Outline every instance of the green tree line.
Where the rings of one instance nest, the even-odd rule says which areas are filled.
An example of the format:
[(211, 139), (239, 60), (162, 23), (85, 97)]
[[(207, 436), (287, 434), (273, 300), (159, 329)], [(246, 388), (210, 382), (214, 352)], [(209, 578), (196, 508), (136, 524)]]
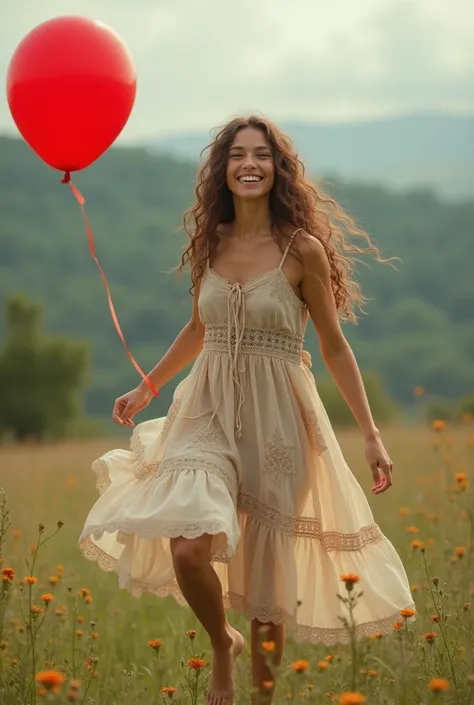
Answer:
[[(458, 203), (445, 203), (430, 189), (398, 193), (377, 185), (327, 182), (327, 188), (370, 233), (385, 257), (400, 257), (396, 270), (369, 260), (358, 267), (358, 275), (368, 302), (358, 325), (343, 327), (362, 369), (374, 372), (395, 402), (409, 405), (415, 385), (420, 385), (436, 396), (452, 400), (474, 392), (474, 279), (471, 272), (474, 259), (474, 199)], [(10, 296), (23, 295), (42, 306), (44, 330), (50, 335), (69, 337), (87, 342), (90, 353), (90, 374), (84, 378), (86, 412), (95, 416), (110, 416), (114, 398), (136, 384), (138, 380), (113, 326), (100, 276), (90, 255), (80, 210), (67, 188), (59, 183), (60, 175), (43, 164), (21, 140), (0, 137), (0, 302), (6, 302)], [(178, 229), (183, 211), (191, 203), (197, 165), (139, 149), (114, 148), (89, 169), (73, 177), (86, 198), (86, 207), (93, 229), (97, 253), (107, 275), (123, 331), (134, 356), (146, 371), (156, 363), (189, 317), (191, 308), (186, 275), (178, 284), (170, 270), (178, 262), (185, 239)], [(317, 338), (309, 325), (306, 346), (313, 355), (313, 372), (322, 381), (326, 373), (318, 354)], [(151, 407), (151, 415), (165, 414), (175, 384), (170, 383)], [(0, 323), (0, 344), (7, 340), (6, 324)]]

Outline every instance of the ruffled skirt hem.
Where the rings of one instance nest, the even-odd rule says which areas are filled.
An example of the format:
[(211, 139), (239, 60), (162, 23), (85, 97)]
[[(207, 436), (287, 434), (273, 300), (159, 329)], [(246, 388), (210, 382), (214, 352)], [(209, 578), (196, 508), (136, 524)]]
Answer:
[[(295, 641), (330, 646), (349, 643), (351, 635), (347, 627), (333, 628), (314, 627), (298, 623), (297, 617), (278, 607), (273, 606), (252, 604), (244, 595), (229, 590), (223, 593), (223, 602), (226, 610), (232, 610), (240, 613), (250, 620), (257, 620), (263, 624), (286, 624), (288, 630)], [(188, 605), (174, 577), (165, 583), (157, 586), (144, 583), (140, 580), (128, 577), (120, 580), (120, 587), (130, 593), (133, 597), (138, 598), (147, 593), (162, 598), (172, 596), (181, 607)], [(400, 609), (386, 617), (355, 625), (355, 636), (357, 640), (385, 635), (393, 631), (393, 626), (400, 618)], [(85, 536), (81, 541), (79, 546), (85, 558), (96, 563), (105, 572), (116, 572), (120, 575), (119, 561), (106, 553), (98, 547), (90, 536)], [(414, 609), (415, 604), (411, 602), (403, 607)]]

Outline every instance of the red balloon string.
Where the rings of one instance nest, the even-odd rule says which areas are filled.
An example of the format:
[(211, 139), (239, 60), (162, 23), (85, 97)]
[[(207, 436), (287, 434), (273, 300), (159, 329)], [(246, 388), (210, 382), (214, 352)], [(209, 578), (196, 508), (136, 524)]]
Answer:
[(66, 184), (70, 187), (72, 193), (79, 204), (81, 208), (89, 243), (89, 248), (92, 256), (99, 270), (106, 292), (112, 318), (117, 332), (125, 348), (127, 354), (135, 368), (146, 383), (155, 396), (159, 396), (158, 391), (149, 378), (143, 371), (134, 358), (126, 343), (125, 338), (120, 326), (113, 302), (109, 286), (104, 272), (96, 255), (92, 230), (84, 207), (85, 203), (85, 199), (81, 193), (73, 183), (69, 172), (65, 172), (64, 176), (60, 182)]

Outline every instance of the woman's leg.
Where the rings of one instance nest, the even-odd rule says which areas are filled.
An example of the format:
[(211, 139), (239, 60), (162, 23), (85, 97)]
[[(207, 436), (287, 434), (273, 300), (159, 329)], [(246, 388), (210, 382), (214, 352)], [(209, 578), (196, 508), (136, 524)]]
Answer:
[[(251, 651), (252, 673), (252, 682), (255, 692), (252, 702), (253, 705), (266, 705), (271, 702), (274, 688), (263, 684), (268, 684), (274, 681), (275, 676), (272, 673), (267, 664), (269, 660), (274, 667), (278, 667), (281, 663), (285, 642), (286, 630), (284, 624), (264, 624), (255, 619), (251, 623)], [(269, 653), (264, 658), (260, 644), (263, 642), (275, 642), (275, 648), (273, 652)]]
[(242, 635), (230, 626), (227, 620), (223, 606), (221, 585), (218, 577), (210, 563), (212, 537), (206, 534), (195, 539), (188, 539), (180, 537), (171, 540), (170, 544), (177, 581), (186, 600), (200, 622), (209, 635), (213, 652), (213, 662), (212, 675), (207, 700), (208, 705), (228, 705), (232, 704), (235, 689), (234, 680), (234, 662), (245, 644)]

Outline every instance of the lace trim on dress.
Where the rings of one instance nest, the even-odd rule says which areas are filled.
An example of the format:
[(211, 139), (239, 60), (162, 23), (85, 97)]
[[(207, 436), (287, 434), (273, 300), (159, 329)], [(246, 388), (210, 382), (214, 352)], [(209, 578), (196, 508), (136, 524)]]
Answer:
[(162, 431), (160, 435), (160, 446), (163, 446), (176, 419), (178, 415), (180, 409), (182, 405), (182, 399), (180, 398), (174, 400), (169, 408), (167, 416), (163, 426)]
[(226, 448), (226, 439), (219, 424), (211, 417), (210, 422), (205, 418), (201, 419), (194, 424), (189, 437), (190, 442), (198, 449), (213, 449)]
[[(153, 517), (148, 523), (140, 519), (131, 519), (123, 517), (115, 521), (99, 525), (88, 525), (86, 530), (88, 538), (92, 535), (95, 540), (100, 540), (105, 533), (117, 533), (117, 542), (125, 545), (127, 536), (137, 535), (141, 538), (150, 540), (156, 538), (174, 538), (181, 537), (193, 539), (206, 534), (214, 536), (224, 534), (227, 538), (228, 526), (223, 521), (217, 521), (187, 522), (186, 520), (167, 522), (162, 522)], [(227, 552), (233, 555), (235, 547)], [(80, 542), (80, 547), (85, 539), (81, 537)]]
[(244, 512), (254, 519), (289, 536), (293, 536), (320, 540), (325, 551), (356, 551), (371, 543), (375, 543), (384, 537), (377, 523), (362, 527), (357, 533), (344, 533), (333, 531), (323, 531), (319, 520), (285, 515), (276, 508), (265, 504), (253, 496), (241, 493), (238, 499), (238, 510)]
[(224, 480), (235, 501), (238, 490), (238, 484), (236, 472), (229, 471), (224, 465), (212, 462), (205, 458), (197, 456), (192, 458), (188, 457), (178, 457), (174, 457), (168, 458), (162, 462), (159, 473), (160, 477), (167, 474), (184, 471), (197, 471), (202, 470), (219, 478)]
[(319, 424), (316, 412), (314, 408), (306, 408), (301, 413), (302, 419), (307, 435), (309, 444), (311, 448), (317, 455), (321, 455), (328, 448), (323, 434)]
[[(274, 605), (253, 605), (242, 595), (231, 592), (223, 595), (224, 608), (241, 612), (249, 619), (255, 619), (262, 623), (286, 624), (295, 641), (300, 642), (319, 643), (329, 646), (339, 643), (345, 644), (350, 641), (350, 634), (345, 627), (328, 629), (298, 624), (296, 616)], [(172, 596), (180, 606), (188, 606), (174, 578), (162, 586), (152, 587), (136, 580), (130, 579), (124, 588), (133, 596), (139, 598), (145, 593), (150, 593), (158, 597)], [(118, 571), (118, 560), (110, 556), (93, 543), (88, 535), (81, 541), (80, 547), (86, 559), (97, 562), (99, 567), (106, 572)], [(356, 625), (355, 635), (357, 639), (374, 636), (376, 634), (387, 634), (393, 632), (393, 623), (399, 620), (400, 610), (386, 618)], [(411, 603), (405, 607), (413, 609), (415, 603)]]
[(280, 268), (278, 271), (282, 276), (276, 276), (272, 284), (272, 294), (282, 303), (290, 301), (302, 309), (306, 307), (305, 302), (298, 297), (283, 271)]
[(96, 473), (96, 489), (100, 495), (104, 493), (111, 483), (108, 468), (106, 462), (102, 458), (98, 458), (93, 462), (91, 467), (92, 471)]
[[(146, 463), (141, 460), (134, 472), (134, 476), (139, 479), (145, 479), (158, 470), (158, 478), (175, 472), (186, 471), (204, 471), (215, 476), (224, 481), (235, 503), (238, 491), (238, 482), (236, 473), (232, 472), (222, 465), (212, 462), (205, 458), (201, 457), (190, 458), (186, 457), (167, 458), (163, 463)], [(101, 457), (93, 462), (92, 469), (96, 474), (96, 487), (99, 494), (103, 494), (111, 483), (107, 464)]]
[[(301, 364), (303, 338), (287, 332), (270, 329), (253, 327), (247, 327), (241, 332), (242, 336), (239, 346), (239, 353), (263, 355), (275, 357), (297, 364)], [(205, 328), (204, 345), (203, 349), (207, 351), (222, 352), (229, 352), (229, 333), (231, 337), (230, 342), (234, 348), (236, 340), (236, 333), (234, 329), (229, 332), (228, 326), (224, 324), (214, 325), (208, 324)]]

